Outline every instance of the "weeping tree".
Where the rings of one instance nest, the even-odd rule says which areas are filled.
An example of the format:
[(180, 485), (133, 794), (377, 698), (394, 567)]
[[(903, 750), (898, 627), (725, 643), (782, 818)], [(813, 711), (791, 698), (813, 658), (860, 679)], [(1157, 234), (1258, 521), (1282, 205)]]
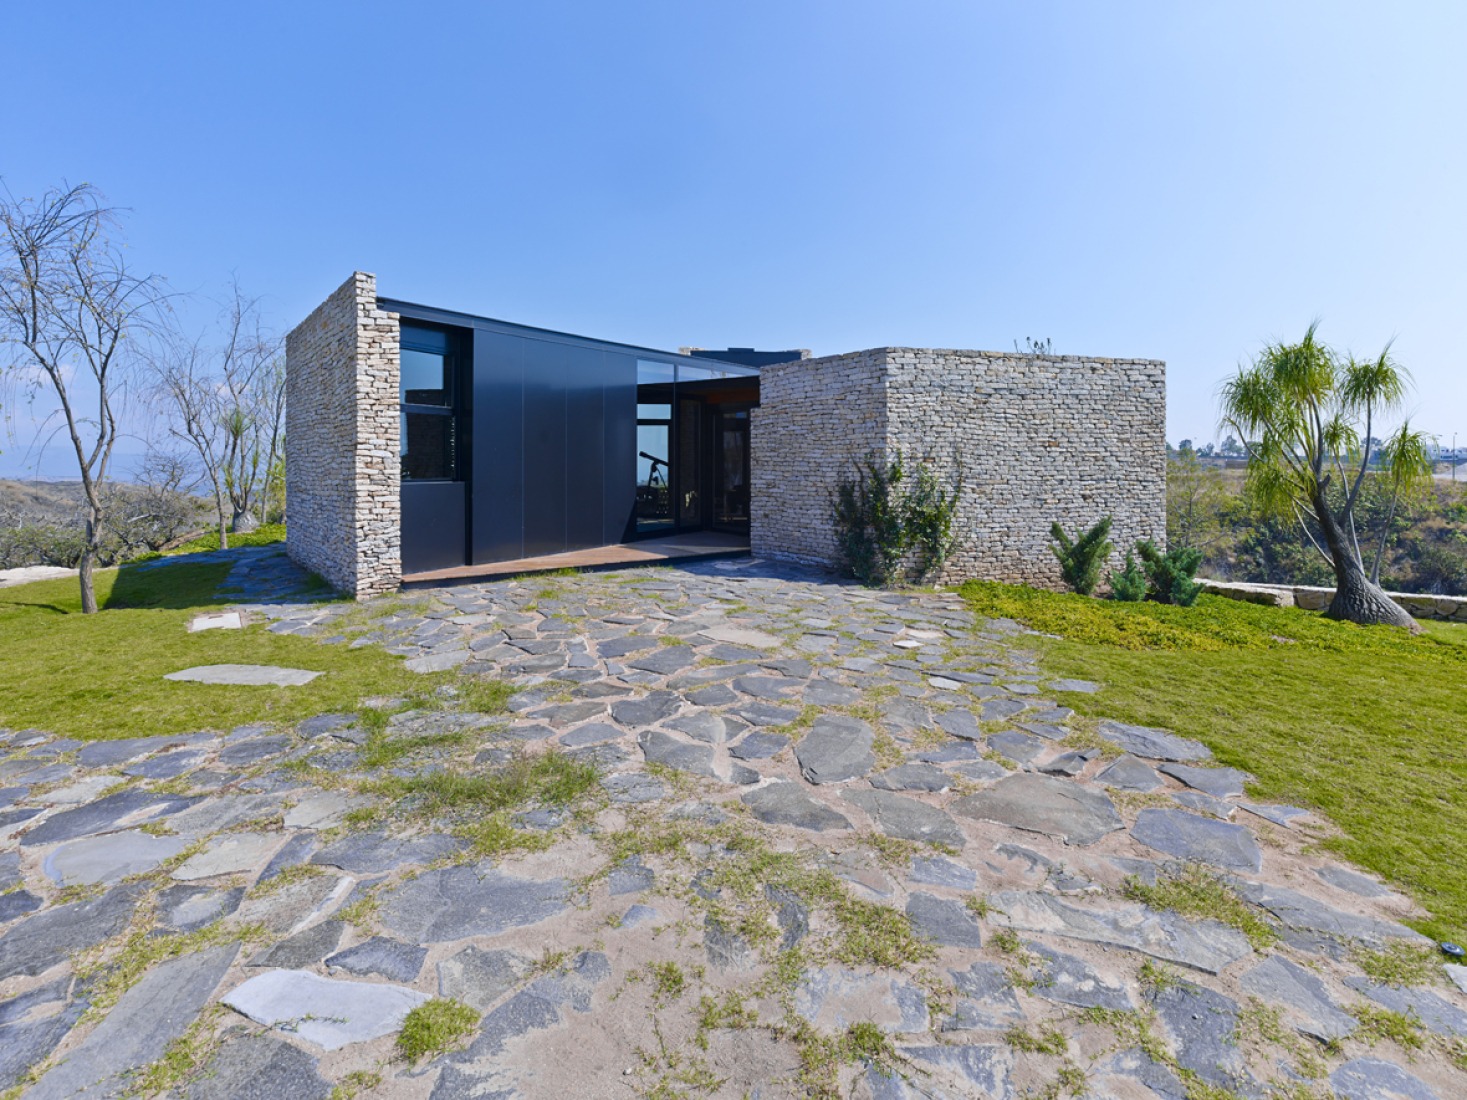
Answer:
[(1249, 489), (1268, 511), (1293, 517), (1336, 573), (1336, 591), (1326, 614), (1332, 618), (1364, 624), (1388, 624), (1419, 631), (1413, 619), (1387, 596), (1377, 583), (1383, 542), (1376, 548), (1375, 563), (1367, 572), (1354, 514), (1373, 463), (1390, 485), (1394, 501), (1432, 471), (1425, 436), (1405, 423), (1383, 444), (1372, 437), (1377, 420), (1399, 412), (1409, 385), (1409, 373), (1389, 356), (1389, 345), (1375, 360), (1361, 361), (1337, 354), (1317, 338), (1317, 321), (1297, 344), (1274, 344), (1222, 386), (1222, 425), (1247, 440)]

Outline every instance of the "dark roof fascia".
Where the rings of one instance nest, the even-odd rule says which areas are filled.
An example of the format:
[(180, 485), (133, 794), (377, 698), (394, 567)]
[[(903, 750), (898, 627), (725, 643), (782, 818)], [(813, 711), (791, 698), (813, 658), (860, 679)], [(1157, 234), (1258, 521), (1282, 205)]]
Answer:
[[(511, 335), (525, 335), (538, 339), (606, 350), (635, 353), (697, 365), (710, 360), (644, 346), (627, 344), (531, 326), (379, 296), (378, 307), (407, 319), (458, 327), (471, 327)], [(717, 361), (722, 365), (757, 376), (760, 368)]]

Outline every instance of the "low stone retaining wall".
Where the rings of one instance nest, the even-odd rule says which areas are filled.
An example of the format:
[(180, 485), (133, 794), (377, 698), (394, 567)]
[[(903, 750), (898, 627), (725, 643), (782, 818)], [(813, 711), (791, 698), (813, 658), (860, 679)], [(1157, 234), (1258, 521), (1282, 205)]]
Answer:
[[(1336, 591), (1332, 587), (1271, 585), (1240, 582), (1225, 582), (1202, 579), (1206, 592), (1232, 599), (1273, 606), (1302, 608), (1308, 610), (1325, 610)], [(1467, 622), (1467, 597), (1442, 596), (1387, 592), (1388, 596), (1415, 618), (1448, 621)]]

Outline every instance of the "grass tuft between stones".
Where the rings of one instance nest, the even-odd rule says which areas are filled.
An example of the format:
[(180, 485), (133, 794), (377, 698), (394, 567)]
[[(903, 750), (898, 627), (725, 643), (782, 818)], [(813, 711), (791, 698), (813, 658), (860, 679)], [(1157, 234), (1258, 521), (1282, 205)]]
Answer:
[(477, 1010), (462, 1002), (449, 998), (435, 998), (417, 1006), (407, 1014), (396, 1041), (397, 1052), (407, 1061), (413, 1062), (425, 1056), (443, 1053), (462, 1047), (481, 1019)]
[(1259, 912), (1222, 879), (1198, 864), (1188, 864), (1177, 873), (1159, 877), (1156, 886), (1148, 886), (1135, 878), (1128, 878), (1122, 890), (1126, 897), (1156, 909), (1169, 909), (1191, 919), (1213, 919), (1243, 933), (1255, 950), (1262, 950), (1278, 942), (1278, 934)]

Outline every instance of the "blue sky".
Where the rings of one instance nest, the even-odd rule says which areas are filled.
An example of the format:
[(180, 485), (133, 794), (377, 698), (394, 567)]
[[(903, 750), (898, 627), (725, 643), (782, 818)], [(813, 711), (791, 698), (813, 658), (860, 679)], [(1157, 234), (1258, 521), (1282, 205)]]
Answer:
[[(64, 180), (93, 182), (127, 209), (132, 258), (185, 290), (218, 295), (232, 273), (287, 330), (356, 267), (377, 273), (382, 294), (644, 345), (811, 347), (818, 355), (887, 344), (1004, 349), (1027, 336), (1052, 338), (1057, 352), (1165, 358), (1169, 366), (1169, 439), (1213, 437), (1217, 383), (1268, 339), (1298, 336), (1315, 316), (1331, 343), (1373, 356), (1388, 339), (1416, 377), (1415, 424), (1467, 442), (1467, 358), (1459, 328), (1467, 292), (1467, 4), (1203, 4), (761, 2), (295, 3), (11, 4), (4, 21), (9, 109), (0, 125), (0, 175), (18, 195)], [(6, 401), (18, 438), (0, 440), (0, 473), (14, 473), (31, 435), (26, 410)]]

